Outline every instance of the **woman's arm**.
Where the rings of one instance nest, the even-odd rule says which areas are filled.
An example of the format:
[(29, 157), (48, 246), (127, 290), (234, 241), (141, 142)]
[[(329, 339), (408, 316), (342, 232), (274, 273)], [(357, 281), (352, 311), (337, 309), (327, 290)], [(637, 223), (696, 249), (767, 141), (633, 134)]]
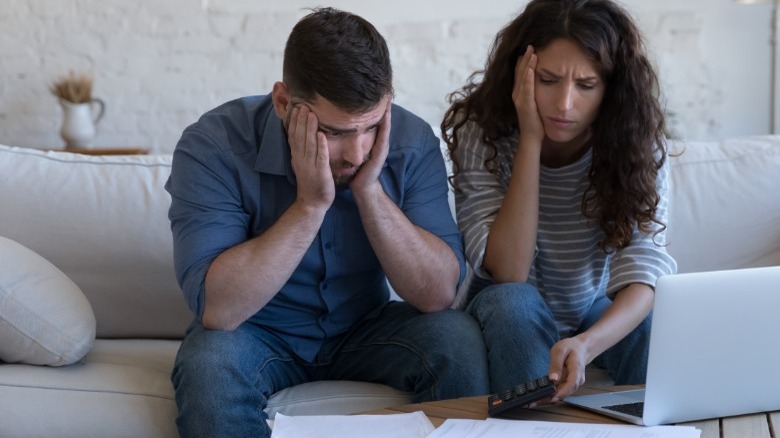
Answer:
[(529, 46), (524, 55), (516, 64), (513, 94), (520, 130), (519, 142), (512, 168), (512, 174), (506, 194), (488, 236), (483, 263), (484, 269), (499, 283), (527, 281), (535, 251), (538, 225), (539, 207), (539, 178), (542, 143), (545, 135), (534, 97), (534, 71), (538, 60), (533, 48)]
[(538, 226), (539, 198), (540, 146), (530, 141), (525, 141), (521, 137), (508, 188), (498, 213), (488, 235), (483, 266), (497, 283), (526, 282), (528, 277), (535, 250)]
[(575, 392), (585, 381), (585, 367), (595, 358), (621, 340), (639, 325), (647, 316), (653, 307), (654, 291), (650, 286), (634, 282), (617, 293), (611, 305), (604, 313), (596, 323), (587, 330), (573, 337), (561, 340), (554, 345), (551, 350), (551, 362), (548, 374), (552, 380), (558, 380), (557, 392), (552, 401), (561, 400), (565, 397)]

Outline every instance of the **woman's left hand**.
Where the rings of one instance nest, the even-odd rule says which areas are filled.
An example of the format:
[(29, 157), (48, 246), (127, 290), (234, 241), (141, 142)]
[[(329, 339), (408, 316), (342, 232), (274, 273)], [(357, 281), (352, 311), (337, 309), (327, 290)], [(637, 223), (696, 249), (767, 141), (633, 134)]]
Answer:
[(551, 362), (548, 375), (556, 384), (556, 393), (551, 400), (553, 402), (559, 401), (572, 394), (582, 385), (585, 383), (585, 370), (588, 363), (586, 346), (581, 340), (575, 337), (560, 340), (554, 344), (551, 350)]

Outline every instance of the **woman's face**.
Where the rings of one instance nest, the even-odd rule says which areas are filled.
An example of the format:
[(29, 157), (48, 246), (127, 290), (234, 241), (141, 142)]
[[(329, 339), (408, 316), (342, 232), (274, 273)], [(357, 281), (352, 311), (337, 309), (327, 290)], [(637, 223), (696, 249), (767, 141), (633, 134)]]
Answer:
[(591, 125), (596, 118), (603, 98), (606, 86), (597, 66), (576, 43), (566, 39), (555, 39), (545, 47), (537, 51), (538, 63), (535, 72), (535, 99), (539, 113), (543, 123), (547, 139), (555, 143), (567, 144), (573, 147), (581, 146), (589, 138)]

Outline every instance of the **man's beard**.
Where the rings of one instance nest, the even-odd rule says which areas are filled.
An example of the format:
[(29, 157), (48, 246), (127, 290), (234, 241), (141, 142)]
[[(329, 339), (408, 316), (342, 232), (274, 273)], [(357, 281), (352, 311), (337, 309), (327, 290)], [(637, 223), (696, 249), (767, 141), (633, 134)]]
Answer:
[[(361, 164), (357, 165), (346, 161), (336, 162), (331, 162), (331, 168), (335, 185), (340, 188), (345, 188), (354, 178), (360, 170), (362, 166), (371, 156), (367, 155)], [(354, 169), (354, 171), (348, 174), (339, 175), (335, 172), (342, 169)]]

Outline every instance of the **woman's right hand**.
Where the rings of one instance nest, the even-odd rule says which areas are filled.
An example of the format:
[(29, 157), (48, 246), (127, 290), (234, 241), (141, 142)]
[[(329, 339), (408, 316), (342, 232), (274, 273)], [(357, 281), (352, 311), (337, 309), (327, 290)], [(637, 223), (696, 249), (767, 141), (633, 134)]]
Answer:
[(533, 48), (529, 46), (523, 56), (516, 61), (514, 83), (512, 93), (519, 129), (519, 136), (517, 148), (512, 164), (511, 177), (499, 210), (489, 231), (482, 267), (499, 283), (514, 282), (526, 282), (534, 259), (539, 219), (539, 180), (541, 161), (542, 144), (545, 138), (544, 128), (536, 105), (534, 85), (534, 73), (538, 60)]
[(518, 59), (515, 69), (515, 76), (512, 96), (518, 119), (521, 136), (535, 141), (541, 143), (545, 136), (544, 127), (535, 102), (534, 79), (534, 71), (537, 65), (538, 59), (533, 47), (529, 45), (524, 55)]

